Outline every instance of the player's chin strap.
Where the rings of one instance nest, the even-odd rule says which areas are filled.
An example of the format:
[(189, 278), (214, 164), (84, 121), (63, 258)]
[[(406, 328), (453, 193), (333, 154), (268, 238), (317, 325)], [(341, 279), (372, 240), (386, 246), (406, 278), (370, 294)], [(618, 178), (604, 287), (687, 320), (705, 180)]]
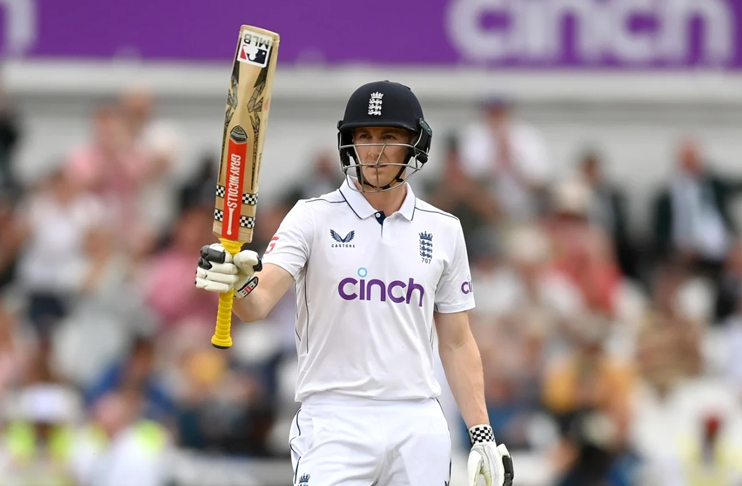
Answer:
[[(397, 185), (405, 182), (405, 178), (401, 177), (404, 171), (409, 168), (409, 163), (412, 155), (409, 156), (404, 164), (400, 164), (400, 170), (388, 184), (380, 187), (371, 183), (363, 176), (362, 171), (363, 165), (360, 161), (360, 157), (354, 144), (354, 148), (358, 165), (356, 168), (357, 179), (360, 181), (362, 186), (367, 186), (378, 192), (384, 191), (397, 186)], [(369, 166), (378, 166), (379, 163), (387, 146), (384, 145), (378, 156), (375, 164)], [(378, 180), (378, 170), (377, 172), (377, 182)], [(410, 144), (410, 148), (413, 149), (413, 148)]]
[(407, 164), (403, 164), (400, 169), (396, 176), (386, 185), (381, 187), (374, 185), (367, 181), (365, 177), (362, 176), (362, 172), (360, 164), (357, 170), (358, 178), (361, 182), (362, 186), (367, 186), (372, 188), (379, 192), (384, 191), (391, 188), (396, 186), (395, 182), (404, 183), (405, 179), (401, 177), (406, 168), (408, 168)]

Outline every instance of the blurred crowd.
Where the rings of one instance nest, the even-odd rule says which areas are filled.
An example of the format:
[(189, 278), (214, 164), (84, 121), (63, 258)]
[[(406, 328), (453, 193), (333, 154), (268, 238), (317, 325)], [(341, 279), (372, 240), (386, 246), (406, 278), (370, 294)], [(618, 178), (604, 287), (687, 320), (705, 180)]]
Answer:
[(218, 296), (194, 288), (194, 263), (202, 246), (213, 242), (212, 225), (217, 156), (209, 154), (188, 180), (171, 177), (179, 162), (180, 128), (155, 118), (153, 98), (144, 90), (132, 90), (93, 107), (89, 142), (59, 157), (43, 180), (23, 185), (14, 175), (13, 152), (23, 135), (22, 118), (8, 103), (0, 106), (0, 326), (0, 475), (3, 485), (162, 485), (167, 480), (169, 451), (181, 447), (217, 453), (262, 456), (283, 453), (272, 449), (268, 438), (275, 420), (276, 381), (269, 342), (260, 353), (237, 349), (231, 353), (219, 352), (210, 345)]
[(651, 225), (645, 235), (637, 232), (629, 214), (626, 190), (608, 179), (603, 153), (586, 147), (567, 173), (557, 173), (550, 162), (549, 151), (537, 129), (518, 119), (512, 99), (494, 98), (483, 104), (481, 119), (450, 137), (443, 176), (427, 185), (428, 201), (459, 216), (467, 239), (477, 306), (472, 313), (473, 328), (483, 356), (488, 410), (496, 436), (514, 450), (538, 451), (545, 457), (555, 486), (688, 485), (742, 485), (742, 289), (740, 285), (742, 246), (736, 232), (733, 203), (742, 186), (727, 175), (716, 173), (697, 139), (678, 139), (674, 169), (645, 210)]
[[(742, 477), (742, 241), (737, 235), (733, 205), (742, 183), (716, 172), (699, 142), (690, 137), (677, 141), (675, 168), (648, 208), (650, 231), (640, 235), (631, 219), (625, 189), (609, 180), (603, 153), (586, 147), (567, 174), (556, 170), (539, 129), (520, 120), (513, 101), (500, 96), (482, 103), (480, 119), (445, 137), (443, 166), (410, 180), (417, 195), (460, 219), (466, 237), (477, 304), (470, 319), (484, 362), (487, 405), (496, 436), (514, 452), (540, 454), (554, 486), (740, 486)], [(155, 100), (144, 90), (130, 90), (93, 108), (88, 144), (61, 155), (43, 181), (23, 185), (14, 175), (14, 153), (23, 134), (22, 117), (7, 99), (0, 97), (0, 475), (3, 485), (165, 485), (169, 479), (169, 456), (174, 449), (243, 457), (288, 458), (287, 427), (298, 405), (293, 402), (295, 302), (290, 291), (263, 322), (234, 325), (235, 346), (226, 353), (210, 346), (218, 297), (195, 289), (192, 281), (199, 248), (215, 241), (211, 231), (218, 154), (205, 154), (198, 169), (187, 179), (172, 177), (180, 161), (179, 127), (157, 117)], [(272, 204), (260, 206), (253, 248), (261, 252), (294, 202), (334, 190), (342, 180), (336, 153), (319, 151), (293, 186)], [(453, 434), (465, 442), (465, 426), (455, 422)]]

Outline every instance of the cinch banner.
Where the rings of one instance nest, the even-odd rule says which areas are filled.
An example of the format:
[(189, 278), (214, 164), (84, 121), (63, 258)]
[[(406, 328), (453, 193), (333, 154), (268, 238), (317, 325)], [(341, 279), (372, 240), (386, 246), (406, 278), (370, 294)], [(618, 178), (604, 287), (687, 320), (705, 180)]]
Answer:
[(234, 52), (240, 24), (250, 24), (276, 31), (282, 36), (280, 58), (282, 64), (336, 65), (349, 64), (386, 65), (480, 66), (506, 68), (563, 69), (721, 69), (734, 70), (742, 68), (742, 0), (376, 0), (365, 2), (345, 0), (5, 0), (0, 3), (0, 49), (4, 57), (101, 59), (114, 57), (159, 60), (228, 62)]

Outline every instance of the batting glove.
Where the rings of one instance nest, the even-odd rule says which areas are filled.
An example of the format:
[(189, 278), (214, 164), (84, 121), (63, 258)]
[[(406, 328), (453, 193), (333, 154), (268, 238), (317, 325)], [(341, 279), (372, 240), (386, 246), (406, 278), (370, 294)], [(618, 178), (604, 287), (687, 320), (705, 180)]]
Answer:
[(512, 460), (509, 452), (504, 444), (497, 446), (492, 428), (488, 425), (477, 425), (468, 430), (470, 441), (472, 446), (468, 461), (468, 486), (476, 486), (480, 475), (484, 477), (486, 486), (512, 486), (514, 476)]
[(255, 273), (262, 270), (262, 262), (260, 256), (252, 250), (243, 249), (233, 257), (221, 244), (216, 243), (202, 247), (196, 273), (196, 287), (204, 290), (221, 293), (225, 293), (234, 289), (236, 298), (243, 298), (256, 288), (259, 280)]

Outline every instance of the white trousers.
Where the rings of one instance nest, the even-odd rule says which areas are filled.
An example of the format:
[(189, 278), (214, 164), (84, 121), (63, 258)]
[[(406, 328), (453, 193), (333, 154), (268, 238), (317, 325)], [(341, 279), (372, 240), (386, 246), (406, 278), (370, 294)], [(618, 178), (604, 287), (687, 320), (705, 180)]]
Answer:
[(292, 424), (290, 442), (295, 486), (448, 486), (450, 481), (451, 439), (447, 424), (439, 403), (433, 399), (409, 401), (380, 401), (333, 395), (311, 396), (303, 403)]

